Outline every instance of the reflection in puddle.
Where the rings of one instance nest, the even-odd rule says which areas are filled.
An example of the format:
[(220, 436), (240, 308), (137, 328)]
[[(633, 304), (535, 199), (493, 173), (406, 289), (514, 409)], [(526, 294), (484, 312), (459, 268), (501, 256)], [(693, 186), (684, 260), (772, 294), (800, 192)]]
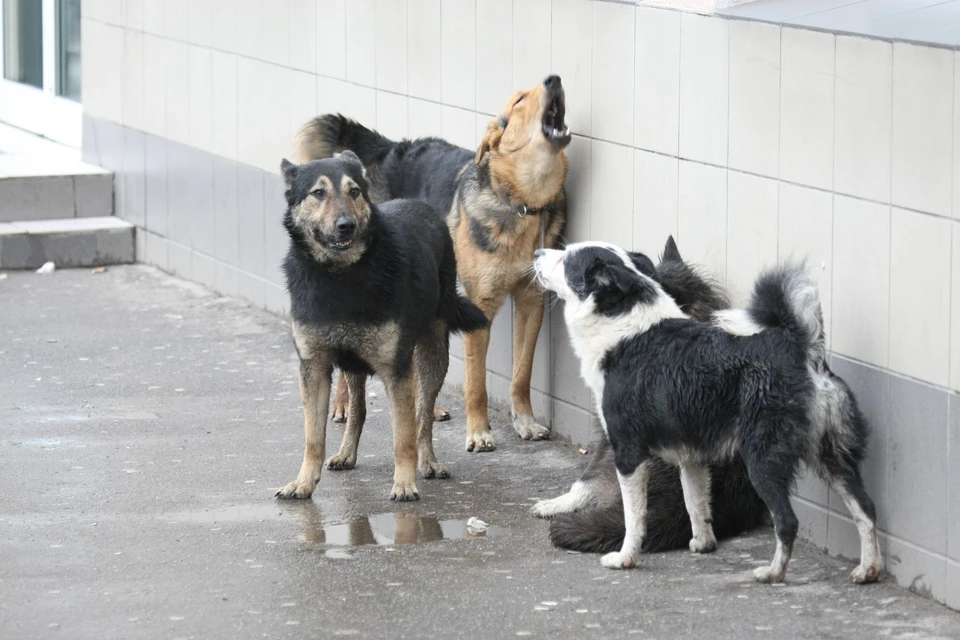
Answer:
[[(455, 519), (442, 520), (436, 517), (400, 512), (333, 520), (326, 524), (318, 507), (312, 500), (303, 503), (259, 504), (242, 504), (201, 511), (188, 511), (163, 514), (161, 519), (171, 522), (204, 524), (257, 522), (293, 519), (299, 520), (303, 528), (299, 538), (301, 542), (341, 546), (380, 545), (411, 545), (447, 539), (466, 539), (499, 536), (508, 533), (507, 528), (490, 525), (483, 531), (476, 531), (467, 527), (467, 520)], [(350, 557), (346, 552), (327, 551), (328, 557)]]
[(481, 538), (502, 535), (507, 532), (506, 528), (488, 525), (485, 531), (474, 531), (468, 528), (465, 520), (441, 520), (435, 517), (406, 513), (386, 513), (368, 517), (357, 517), (341, 523), (330, 524), (322, 526), (318, 520), (315, 526), (308, 526), (300, 539), (305, 542), (343, 546), (376, 545), (409, 545), (448, 539)]

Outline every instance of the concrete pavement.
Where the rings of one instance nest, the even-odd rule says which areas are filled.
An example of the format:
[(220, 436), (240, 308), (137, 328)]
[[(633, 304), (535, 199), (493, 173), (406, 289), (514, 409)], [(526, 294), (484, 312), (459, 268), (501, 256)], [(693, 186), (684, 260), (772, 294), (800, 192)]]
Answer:
[[(499, 447), (492, 455), (463, 452), (464, 421), (460, 398), (446, 395), (454, 420), (436, 426), (438, 457), (452, 468), (452, 480), (420, 481), (421, 501), (399, 505), (387, 501), (392, 471), (390, 424), (383, 389), (375, 384), (356, 471), (325, 474), (312, 501), (278, 504), (272, 492), (296, 474), (303, 449), (295, 353), (282, 320), (143, 266), (129, 266), (94, 275), (89, 270), (61, 271), (49, 276), (13, 272), (0, 282), (0, 638), (320, 638), (346, 636), (377, 638), (459, 637), (652, 638), (789, 638), (960, 637), (960, 614), (897, 587), (892, 581), (860, 588), (846, 581), (852, 564), (798, 543), (785, 587), (755, 585), (749, 569), (770, 559), (774, 542), (769, 529), (721, 544), (718, 553), (700, 557), (682, 551), (645, 557), (638, 571), (614, 572), (600, 568), (598, 557), (564, 553), (549, 546), (546, 523), (528, 516), (527, 507), (534, 499), (556, 495), (573, 480), (586, 459), (559, 442), (519, 442), (501, 412), (492, 417)], [(463, 522), (473, 515), (497, 527), (483, 537), (471, 537)], [(343, 427), (330, 426), (328, 451), (336, 448)]]

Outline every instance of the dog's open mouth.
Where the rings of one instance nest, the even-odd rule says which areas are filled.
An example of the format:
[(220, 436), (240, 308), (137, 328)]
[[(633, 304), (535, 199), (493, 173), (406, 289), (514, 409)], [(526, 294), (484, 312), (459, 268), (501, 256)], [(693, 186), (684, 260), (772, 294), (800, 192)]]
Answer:
[(355, 237), (345, 238), (336, 238), (325, 235), (320, 229), (315, 229), (313, 233), (315, 239), (318, 243), (336, 251), (344, 251), (350, 248), (354, 241)]
[(565, 106), (562, 94), (557, 94), (552, 99), (543, 116), (542, 127), (545, 137), (552, 143), (562, 147), (569, 143), (571, 139), (569, 128), (565, 123)]

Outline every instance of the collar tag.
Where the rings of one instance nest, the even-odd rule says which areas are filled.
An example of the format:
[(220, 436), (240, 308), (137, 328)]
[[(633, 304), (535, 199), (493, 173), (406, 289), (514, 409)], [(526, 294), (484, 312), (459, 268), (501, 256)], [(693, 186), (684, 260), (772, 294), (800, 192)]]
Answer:
[(526, 205), (525, 204), (521, 204), (517, 211), (517, 215), (521, 218), (525, 217), (528, 213), (528, 209)]

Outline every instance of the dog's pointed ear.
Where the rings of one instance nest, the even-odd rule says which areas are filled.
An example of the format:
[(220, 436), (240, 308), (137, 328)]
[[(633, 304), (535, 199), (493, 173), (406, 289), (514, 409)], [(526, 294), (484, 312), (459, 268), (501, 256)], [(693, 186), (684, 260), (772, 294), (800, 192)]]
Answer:
[(478, 166), (486, 153), (497, 148), (506, 126), (506, 117), (500, 116), (489, 123), (483, 139), (477, 151), (475, 162)]
[(292, 183), (298, 172), (299, 166), (289, 161), (285, 158), (283, 158), (280, 165), (282, 175), (284, 179), (285, 183), (288, 188), (292, 186)]
[(358, 155), (349, 149), (345, 149), (333, 157), (335, 157), (345, 161), (350, 164), (359, 169), (364, 182), (368, 180), (366, 168)]
[(672, 235), (670, 235), (666, 242), (662, 256), (661, 261), (666, 262), (683, 262), (683, 261), (675, 241)]

